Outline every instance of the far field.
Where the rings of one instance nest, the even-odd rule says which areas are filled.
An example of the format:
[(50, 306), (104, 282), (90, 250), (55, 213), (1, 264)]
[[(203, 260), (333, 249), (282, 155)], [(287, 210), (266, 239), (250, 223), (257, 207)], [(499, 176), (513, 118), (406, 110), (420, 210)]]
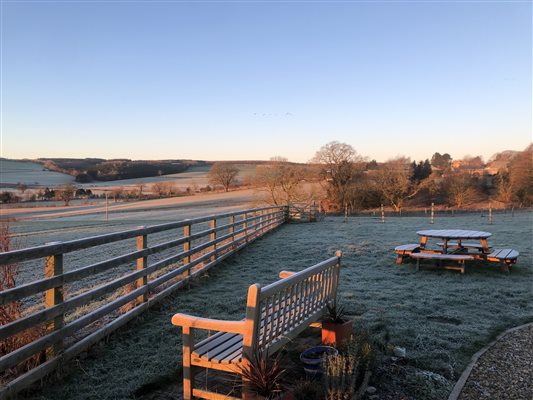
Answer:
[[(323, 222), (285, 225), (219, 265), (187, 291), (180, 291), (159, 307), (152, 310), (111, 337), (108, 342), (91, 352), (89, 357), (70, 365), (70, 370), (60, 381), (51, 380), (43, 389), (25, 397), (29, 399), (56, 400), (158, 398), (151, 395), (169, 390), (179, 380), (182, 332), (170, 324), (172, 314), (179, 311), (201, 316), (225, 319), (241, 319), (244, 313), (246, 290), (254, 282), (267, 283), (275, 280), (280, 269), (300, 270), (331, 255), (338, 249), (344, 252), (339, 293), (349, 315), (355, 319), (357, 327), (368, 329), (375, 339), (407, 348), (407, 363), (402, 366), (402, 376), (382, 374), (377, 379), (378, 394), (386, 387), (397, 385), (408, 399), (445, 399), (472, 354), (506, 328), (533, 320), (533, 273), (532, 214), (528, 212), (496, 214), (492, 225), (478, 214), (437, 218), (433, 226), (427, 217), (389, 217), (384, 225), (377, 218), (367, 217), (350, 218), (328, 217)], [(509, 275), (494, 267), (470, 267), (465, 275), (452, 271), (426, 269), (417, 273), (411, 264), (396, 266), (393, 251), (395, 245), (417, 241), (416, 230), (428, 228), (460, 228), (486, 230), (493, 233), (489, 243), (496, 247), (511, 247), (521, 251), (520, 260)], [(148, 211), (139, 213), (139, 220), (158, 220), (158, 211)], [(31, 223), (16, 226), (17, 230), (26, 231)], [(170, 215), (163, 210), (166, 219)]]

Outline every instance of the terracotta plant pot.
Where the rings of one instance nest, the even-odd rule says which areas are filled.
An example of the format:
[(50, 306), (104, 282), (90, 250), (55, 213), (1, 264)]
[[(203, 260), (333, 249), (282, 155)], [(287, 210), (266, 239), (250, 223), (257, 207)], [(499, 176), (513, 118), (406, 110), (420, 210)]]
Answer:
[(350, 340), (352, 335), (353, 329), (353, 320), (348, 320), (343, 323), (325, 322), (322, 323), (322, 345), (338, 346), (337, 347), (342, 345)]

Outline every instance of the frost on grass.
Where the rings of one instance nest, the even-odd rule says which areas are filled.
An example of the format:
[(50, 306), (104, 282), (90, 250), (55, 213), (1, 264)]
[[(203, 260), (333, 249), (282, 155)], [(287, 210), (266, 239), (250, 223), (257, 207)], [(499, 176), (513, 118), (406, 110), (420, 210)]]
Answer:
[[(491, 225), (477, 215), (441, 218), (431, 225), (428, 218), (416, 217), (388, 218), (384, 225), (376, 218), (349, 218), (345, 224), (342, 218), (326, 218), (323, 222), (308, 224), (289, 224), (268, 235), (209, 271), (209, 276), (200, 279), (187, 291), (181, 291), (113, 336), (77, 364), (72, 364), (61, 382), (53, 382), (27, 398), (46, 399), (131, 398), (142, 389), (178, 381), (181, 362), (181, 331), (170, 324), (170, 318), (176, 312), (223, 319), (239, 319), (244, 316), (246, 292), (249, 285), (255, 282), (265, 284), (276, 280), (280, 270), (301, 270), (332, 255), (338, 249), (343, 251), (339, 296), (348, 313), (381, 343), (405, 348), (407, 356), (399, 384), (411, 399), (444, 399), (473, 354), (506, 328), (531, 320), (533, 313), (531, 282), (533, 277), (531, 231), (531, 214), (516, 213), (513, 219), (510, 215), (497, 215)], [(509, 275), (500, 271), (497, 266), (469, 268), (464, 276), (454, 271), (424, 269), (417, 273), (413, 264), (395, 265), (394, 246), (417, 241), (416, 231), (425, 228), (441, 229), (456, 228), (485, 230), (494, 233), (489, 242), (495, 247), (510, 247), (520, 251), (520, 260)], [(394, 385), (394, 376), (390, 372), (379, 379), (385, 385)]]

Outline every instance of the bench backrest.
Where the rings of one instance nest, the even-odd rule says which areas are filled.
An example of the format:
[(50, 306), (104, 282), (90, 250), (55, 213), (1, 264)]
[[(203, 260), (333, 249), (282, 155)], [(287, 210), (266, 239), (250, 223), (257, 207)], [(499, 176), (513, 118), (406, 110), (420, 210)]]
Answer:
[(246, 332), (243, 338), (243, 351), (245, 356), (252, 357), (254, 352), (267, 352), (272, 354), (312, 323), (318, 320), (327, 310), (327, 305), (335, 305), (337, 289), (339, 278), (341, 252), (337, 251), (335, 256), (320, 263), (263, 287), (258, 284), (251, 285), (248, 292), (248, 296), (246, 316)]

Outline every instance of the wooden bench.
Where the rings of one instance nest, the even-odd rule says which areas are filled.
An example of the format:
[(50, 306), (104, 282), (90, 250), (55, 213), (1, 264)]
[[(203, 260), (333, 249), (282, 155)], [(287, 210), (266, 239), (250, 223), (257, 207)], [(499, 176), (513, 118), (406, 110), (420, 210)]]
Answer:
[[(201, 318), (179, 313), (172, 316), (172, 324), (183, 327), (183, 383), (185, 400), (195, 397), (206, 399), (238, 399), (235, 397), (225, 396), (194, 387), (194, 377), (197, 367), (231, 372), (242, 376), (242, 372), (258, 354), (271, 355), (313, 323), (319, 320), (327, 311), (327, 306), (335, 304), (340, 267), (341, 252), (337, 251), (335, 256), (297, 273), (283, 271), (279, 274), (282, 279), (263, 287), (259, 284), (254, 284), (249, 287), (246, 305), (246, 318), (240, 321), (229, 321)], [(197, 343), (194, 342), (194, 332), (197, 328), (218, 332)]]
[(406, 245), (402, 245), (395, 247), (395, 251), (397, 255), (396, 262), (398, 264), (402, 264), (405, 258), (409, 256), (414, 252), (419, 250), (420, 246), (419, 244), (404, 244)]
[[(420, 268), (420, 264), (421, 260), (425, 259), (430, 260), (434, 260), (438, 261), (439, 265), (446, 269), (460, 270), (464, 274), (465, 261), (474, 260), (475, 258), (470, 255), (449, 254), (431, 253), (420, 252), (418, 253), (411, 253), (410, 257), (417, 260), (417, 272)], [(454, 261), (458, 263), (458, 266), (444, 266), (440, 265), (442, 261)]]
[[(463, 242), (459, 245), (459, 242), (451, 241), (447, 243), (447, 247), (450, 248), (473, 248), (478, 250), (481, 251), (483, 250), (483, 246), (481, 243), (477, 243)], [(437, 246), (443, 247), (444, 243), (440, 242), (436, 244), (439, 245)], [(489, 245), (489, 249), (491, 248)]]
[(513, 249), (494, 249), (491, 253), (486, 256), (488, 262), (489, 261), (496, 262), (504, 264), (506, 270), (509, 272), (509, 267), (513, 266), (517, 261), (518, 255), (519, 257), (519, 252)]

